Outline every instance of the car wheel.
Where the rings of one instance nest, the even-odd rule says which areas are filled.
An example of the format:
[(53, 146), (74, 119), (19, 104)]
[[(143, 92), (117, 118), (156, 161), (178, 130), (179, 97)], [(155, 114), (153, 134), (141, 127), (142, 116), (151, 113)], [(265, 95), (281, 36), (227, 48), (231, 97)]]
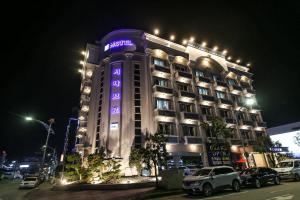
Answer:
[(260, 188), (261, 187), (261, 183), (259, 179), (255, 179), (255, 186), (256, 188)]
[(298, 175), (296, 172), (295, 176), (294, 180), (295, 178), (295, 181), (299, 181), (300, 179), (299, 173)]
[(275, 177), (274, 179), (274, 183), (275, 185), (279, 185), (280, 184), (280, 180), (279, 177)]
[(212, 186), (211, 185), (207, 183), (207, 185), (206, 183), (203, 187), (203, 191), (204, 195), (205, 196), (207, 197), (212, 196), (213, 190)]
[(232, 188), (234, 192), (240, 192), (240, 185), (239, 181), (235, 180), (234, 180), (232, 184)]

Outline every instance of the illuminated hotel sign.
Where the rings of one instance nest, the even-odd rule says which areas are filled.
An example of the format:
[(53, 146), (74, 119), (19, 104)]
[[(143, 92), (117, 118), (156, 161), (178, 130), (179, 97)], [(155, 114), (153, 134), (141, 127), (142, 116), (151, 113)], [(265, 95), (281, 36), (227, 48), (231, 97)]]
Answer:
[(120, 144), (119, 145), (121, 130), (121, 125), (122, 103), (122, 63), (118, 62), (117, 63), (113, 63), (110, 65), (111, 69), (110, 93), (110, 104), (109, 108), (110, 112), (109, 121), (109, 132), (108, 149), (114, 154), (111, 156), (119, 156), (119, 152)]
[(130, 40), (117, 40), (105, 45), (104, 47), (104, 51), (106, 51), (111, 49), (116, 48), (127, 46), (134, 46), (134, 43)]

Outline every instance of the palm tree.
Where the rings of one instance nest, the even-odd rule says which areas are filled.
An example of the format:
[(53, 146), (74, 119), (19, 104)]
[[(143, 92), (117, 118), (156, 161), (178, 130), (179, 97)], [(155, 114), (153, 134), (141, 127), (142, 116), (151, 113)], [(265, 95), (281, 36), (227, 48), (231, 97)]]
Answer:
[[(209, 123), (205, 122), (204, 121), (201, 125), (205, 130), (211, 134), (211, 138), (212, 137), (214, 136), (216, 139), (216, 146), (221, 152), (221, 146), (219, 140), (221, 138), (225, 139), (225, 144), (228, 145), (228, 138), (231, 138), (233, 134), (231, 129), (229, 128), (227, 128), (226, 123), (221, 119), (223, 118), (215, 117), (211, 120), (211, 126)], [(222, 155), (220, 156), (222, 165), (224, 164), (223, 161)]]

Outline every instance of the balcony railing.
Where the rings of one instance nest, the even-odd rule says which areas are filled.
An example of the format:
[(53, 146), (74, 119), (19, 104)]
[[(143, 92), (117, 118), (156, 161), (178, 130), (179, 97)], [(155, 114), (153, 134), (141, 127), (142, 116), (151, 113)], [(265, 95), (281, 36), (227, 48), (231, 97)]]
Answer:
[(214, 102), (215, 101), (215, 97), (214, 96), (206, 95), (201, 95), (201, 100)]
[(242, 91), (242, 87), (237, 85), (232, 85), (232, 88), (235, 90)]
[(212, 115), (203, 115), (201, 117), (203, 122), (204, 121), (213, 121), (211, 120), (215, 117)]
[(227, 83), (223, 81), (215, 81), (215, 84), (218, 86), (227, 87)]
[(202, 144), (202, 138), (198, 137), (193, 137), (185, 136), (185, 140), (187, 143), (188, 144)]
[(166, 135), (167, 140), (166, 143), (178, 143), (178, 136), (176, 136)]
[(219, 98), (218, 101), (219, 105), (220, 104), (233, 105), (233, 102), (231, 100), (227, 99)]
[(265, 127), (263, 128), (267, 127), (267, 126), (266, 122), (256, 122), (256, 127)]
[(158, 92), (165, 93), (171, 95), (173, 95), (173, 89), (171, 88), (161, 86), (157, 85), (155, 85), (153, 86), (154, 92)]
[(181, 112), (182, 118), (185, 119), (189, 119), (198, 120), (199, 118), (199, 114), (198, 113), (186, 112)]
[(237, 123), (235, 119), (231, 118), (226, 118), (228, 117), (224, 118), (224, 119), (227, 124), (236, 124)]
[(211, 83), (211, 79), (210, 78), (198, 76), (197, 78), (196, 76), (196, 80), (197, 84), (199, 82)]
[(175, 111), (171, 110), (166, 110), (156, 109), (156, 115), (170, 117), (175, 117), (176, 114)]
[(242, 119), (244, 120), (239, 120), (239, 123), (240, 125), (253, 126), (253, 121), (247, 120), (246, 120)]
[(192, 92), (186, 91), (182, 91), (180, 90), (179, 92), (180, 96), (191, 98), (195, 98), (196, 95)]
[(154, 65), (154, 70), (155, 70), (166, 73), (170, 73), (170, 68), (158, 66), (159, 65)]
[(191, 79), (192, 78), (192, 74), (190, 72), (178, 71), (176, 72), (177, 76), (178, 76)]

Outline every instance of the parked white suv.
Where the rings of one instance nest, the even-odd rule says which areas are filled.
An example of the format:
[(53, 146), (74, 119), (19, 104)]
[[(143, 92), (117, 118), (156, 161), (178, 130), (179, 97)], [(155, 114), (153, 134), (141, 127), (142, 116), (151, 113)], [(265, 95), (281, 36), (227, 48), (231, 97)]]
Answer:
[(226, 166), (217, 166), (213, 167), (205, 167), (197, 171), (194, 175), (190, 176), (186, 176), (183, 180), (183, 190), (184, 190), (189, 194), (193, 194), (202, 193), (206, 196), (211, 196), (213, 192), (213, 191), (221, 189), (230, 188), (232, 188), (234, 192), (239, 192), (240, 190), (241, 180), (239, 176), (239, 173), (235, 171), (232, 167)]
[(289, 159), (287, 160), (286, 160), (279, 162), (274, 170), (276, 170), (278, 173), (281, 179), (293, 179), (296, 181), (300, 181), (300, 159)]

